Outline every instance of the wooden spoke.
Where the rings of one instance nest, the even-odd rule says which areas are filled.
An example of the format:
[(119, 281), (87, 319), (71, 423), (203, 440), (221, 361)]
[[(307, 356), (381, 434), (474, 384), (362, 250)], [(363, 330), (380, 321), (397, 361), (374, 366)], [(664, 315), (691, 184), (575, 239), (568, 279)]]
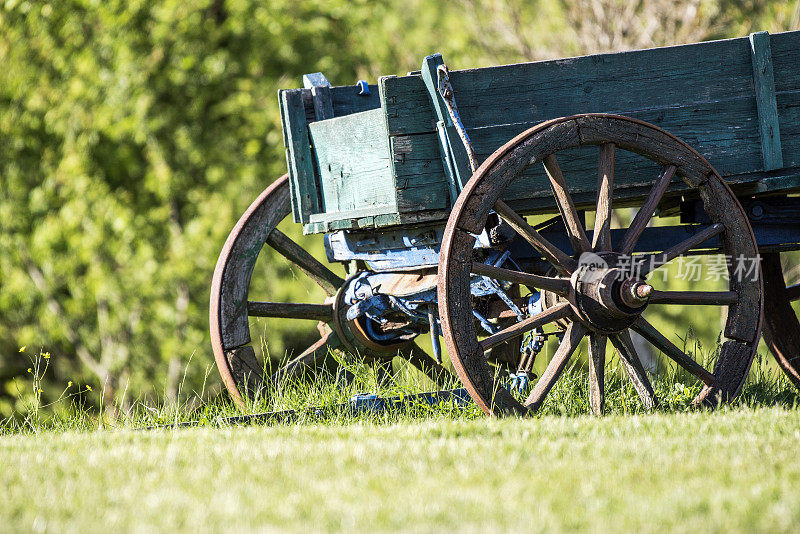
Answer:
[(321, 287), (330, 296), (335, 294), (340, 286), (344, 283), (343, 279), (338, 276), (316, 259), (308, 252), (293, 241), (287, 236), (278, 230), (274, 228), (267, 238), (266, 242), (283, 256), (296, 265)]
[(597, 203), (592, 245), (593, 250), (598, 252), (611, 250), (611, 224), (615, 145), (611, 143), (605, 143), (600, 146), (599, 155), (599, 169), (597, 191)]
[(329, 322), (332, 320), (333, 312), (332, 304), (279, 303), (273, 302), (263, 302), (251, 301), (247, 303), (248, 315), (252, 317), (268, 317), (298, 319), (306, 319), (318, 321)]
[(609, 337), (620, 356), (620, 359), (627, 374), (644, 405), (648, 409), (653, 408), (656, 404), (655, 393), (644, 368), (636, 352), (629, 334), (627, 330)]
[(599, 334), (590, 334), (589, 339), (589, 402), (592, 413), (597, 416), (602, 416), (604, 412), (604, 377), (605, 357), (607, 337)]
[(639, 238), (651, 219), (662, 197), (670, 183), (676, 171), (676, 167), (672, 165), (665, 167), (653, 186), (642, 206), (637, 213), (630, 225), (617, 249), (620, 254), (629, 255), (633, 250)]
[(525, 402), (525, 406), (533, 411), (537, 411), (565, 368), (571, 356), (577, 348), (582, 338), (589, 330), (580, 323), (572, 322), (568, 327), (562, 340), (556, 352)]
[(592, 250), (589, 242), (583, 226), (581, 222), (558, 163), (556, 156), (552, 154), (544, 158), (543, 163), (551, 184), (560, 211), (565, 223), (570, 241), (574, 250), (577, 254)]
[(481, 349), (485, 352), (494, 346), (521, 335), (533, 329), (557, 320), (565, 318), (571, 315), (571, 308), (569, 303), (563, 302), (515, 324), (496, 333), (486, 338), (480, 342)]
[(636, 258), (641, 265), (640, 276), (644, 276), (654, 269), (684, 254), (694, 248), (723, 232), (725, 228), (723, 224), (719, 223), (715, 223), (687, 239), (660, 254), (654, 254), (644, 255)]
[(454, 374), (440, 364), (432, 357), (419, 347), (415, 345), (409, 349), (402, 351), (400, 355), (434, 382), (438, 387), (443, 388), (450, 387), (453, 382), (456, 378)]
[(790, 301), (799, 300), (800, 298), (800, 284), (797, 284), (787, 287), (786, 291), (788, 300)]
[(705, 384), (711, 386), (714, 380), (714, 375), (699, 364), (676, 346), (643, 317), (639, 317), (639, 319), (633, 324), (632, 329), (644, 338), (655, 347)]
[(566, 295), (570, 286), (569, 280), (564, 278), (557, 278), (541, 276), (507, 269), (493, 266), (475, 261), (472, 265), (472, 272), (481, 275), (496, 279), (545, 290), (553, 292), (560, 295)]
[(734, 291), (715, 292), (709, 291), (663, 291), (653, 290), (650, 294), (648, 301), (651, 304), (667, 304), (690, 305), (729, 305), (738, 301), (738, 294)]
[(323, 362), (327, 359), (331, 350), (338, 348), (341, 344), (339, 337), (331, 330), (319, 340), (285, 365), (272, 375), (272, 379), (274, 383), (280, 383), (280, 381), (289, 379), (305, 371), (310, 369)]
[(512, 227), (515, 231), (544, 256), (546, 260), (552, 264), (561, 275), (569, 275), (577, 266), (576, 261), (546, 239), (536, 230), (525, 221), (525, 219), (513, 210), (501, 200), (497, 200), (494, 206), (495, 212)]

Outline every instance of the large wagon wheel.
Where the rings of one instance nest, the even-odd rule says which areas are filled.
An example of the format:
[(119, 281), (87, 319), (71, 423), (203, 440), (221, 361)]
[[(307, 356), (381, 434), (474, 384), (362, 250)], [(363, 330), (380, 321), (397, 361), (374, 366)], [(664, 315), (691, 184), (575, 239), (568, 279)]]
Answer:
[[(718, 235), (723, 255), (756, 259), (756, 244), (746, 216), (735, 196), (708, 162), (686, 144), (655, 126), (633, 119), (611, 115), (589, 114), (551, 120), (525, 131), (492, 154), (475, 173), (457, 200), (447, 224), (440, 257), (439, 302), (443, 332), (452, 362), (471, 395), (487, 414), (525, 414), (537, 411), (560, 376), (581, 340), (588, 335), (590, 359), (590, 404), (594, 413), (602, 413), (604, 400), (603, 380), (606, 339), (612, 342), (630, 379), (647, 407), (656, 403), (653, 389), (628, 333), (632, 329), (705, 384), (693, 403), (711, 405), (736, 397), (749, 369), (759, 339), (763, 292), (760, 278), (739, 280), (730, 266), (729, 292), (658, 292), (644, 281), (652, 256), (635, 256), (640, 276), (621, 276), (622, 258), (631, 253), (675, 174), (698, 193), (712, 223), (690, 238), (654, 257), (668, 261), (684, 254)], [(482, 231), (492, 210), (554, 266), (555, 276), (550, 277), (510, 270), (495, 270), (494, 277), (550, 292), (552, 305), (540, 313), (479, 341), (474, 323), (469, 289), (471, 274), (487, 270), (473, 260), (475, 236)], [(713, 305), (727, 306), (726, 337), (713, 373), (703, 368), (640, 315), (647, 306), (660, 304)], [(557, 322), (565, 327), (562, 341), (524, 404), (495, 382), (484, 352), (495, 345), (534, 328)], [(576, 255), (568, 255), (549, 242), (499, 197), (509, 184), (535, 162), (543, 162)], [(620, 243), (612, 248), (610, 227), (615, 149), (630, 151), (659, 164), (663, 169)], [(556, 158), (558, 151), (589, 145), (599, 146), (599, 174), (594, 231), (591, 244), (582, 226)], [(574, 257), (592, 250), (604, 261), (606, 266), (587, 277), (589, 267)]]
[(764, 339), (780, 366), (796, 387), (800, 388), (800, 322), (791, 304), (792, 301), (800, 300), (800, 283), (796, 283), (787, 287), (779, 252), (761, 254), (764, 283), (764, 324), (763, 333)]
[[(348, 321), (346, 317), (347, 307), (344, 302), (345, 281), (277, 228), (278, 224), (290, 214), (291, 207), (288, 175), (284, 175), (268, 187), (249, 207), (229, 234), (216, 265), (211, 288), (210, 307), (210, 330), (213, 351), (219, 372), (227, 389), (237, 404), (243, 405), (243, 398), (265, 391), (266, 383), (290, 380), (300, 374), (337, 366), (329, 351), (339, 348), (358, 354), (367, 361), (380, 364), (375, 369), (384, 374), (394, 356), (399, 354), (439, 384), (448, 383), (449, 373), (410, 340), (388, 343), (370, 341), (359, 320)], [(262, 302), (249, 299), (251, 277), (257, 259), (265, 243), (297, 267), (322, 288), (327, 296), (324, 302), (313, 303)], [(271, 317), (298, 321), (299, 327), (304, 321), (309, 329), (318, 328), (321, 338), (298, 355), (284, 361), (267, 377), (264, 372), (267, 366), (258, 359), (251, 344), (250, 317)]]

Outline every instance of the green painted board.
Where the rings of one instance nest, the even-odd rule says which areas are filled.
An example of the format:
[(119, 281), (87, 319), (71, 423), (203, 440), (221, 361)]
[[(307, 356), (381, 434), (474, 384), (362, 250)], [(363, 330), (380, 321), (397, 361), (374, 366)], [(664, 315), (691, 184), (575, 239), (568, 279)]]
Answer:
[(769, 32), (758, 32), (750, 35), (751, 52), (754, 86), (759, 123), (760, 137), (764, 170), (773, 170), (782, 168), (783, 164), (775, 87)]
[(332, 104), (335, 117), (340, 117), (356, 113), (381, 108), (377, 84), (373, 84), (368, 86), (370, 90), (370, 95), (363, 95), (359, 94), (360, 88), (356, 85), (332, 87), (330, 91)]
[(780, 93), (784, 91), (796, 90), (800, 85), (800, 69), (798, 66), (800, 55), (800, 31), (794, 31), (792, 32), (775, 33), (770, 35), (770, 43), (776, 92)]
[(330, 213), (377, 208), (382, 209), (381, 213), (392, 213), (396, 207), (395, 183), (390, 168), (389, 138), (386, 133), (382, 110), (377, 109), (312, 123), (309, 127), (311, 142), (316, 159), (321, 187), (322, 211)]
[[(519, 122), (536, 122), (573, 114), (579, 109), (594, 112), (603, 112), (613, 109), (641, 109), (669, 107), (694, 102), (719, 101), (752, 93), (752, 72), (749, 41), (746, 37), (697, 44), (477, 69), (451, 71), (451, 77), (462, 121), (469, 128)], [(384, 79), (378, 81), (383, 90), (390, 135), (430, 132), (435, 130), (436, 117), (421, 78), (412, 76)]]
[(300, 217), (295, 222), (307, 222), (310, 214), (319, 212), (320, 208), (318, 194), (307, 126), (306, 109), (303, 101), (305, 93), (311, 93), (307, 90), (298, 90), (279, 91), (280, 99), (284, 121), (284, 132), (287, 148), (287, 158), (293, 202), (296, 207), (295, 215)]
[[(758, 125), (754, 99), (746, 96), (723, 102), (702, 103), (664, 109), (644, 110), (609, 110), (657, 124), (676, 134), (701, 152), (723, 175), (735, 175), (758, 171), (762, 168)], [(416, 181), (430, 183), (447, 182), (441, 163), (439, 152), (440, 141), (435, 133), (397, 136), (391, 138), (396, 168), (403, 168), (403, 177), (414, 175)], [(516, 135), (537, 124), (532, 122), (471, 129), (469, 133), (478, 156), (481, 161)], [(592, 190), (596, 187), (596, 156), (588, 153), (582, 157), (562, 157), (565, 176), (570, 182)], [(619, 151), (617, 185), (623, 185), (629, 180), (626, 176), (626, 168), (640, 161)], [(790, 110), (792, 105), (800, 104), (800, 91), (782, 95), (780, 110)], [(634, 181), (640, 176), (638, 167), (633, 167), (628, 172)], [(788, 131), (792, 133), (794, 146), (800, 145), (800, 132)], [(550, 195), (548, 183), (543, 181), (539, 193)], [(403, 157), (403, 165), (398, 165), (398, 154)], [(709, 117), (714, 117), (713, 123), (709, 124)], [(647, 179), (654, 179), (657, 174)]]

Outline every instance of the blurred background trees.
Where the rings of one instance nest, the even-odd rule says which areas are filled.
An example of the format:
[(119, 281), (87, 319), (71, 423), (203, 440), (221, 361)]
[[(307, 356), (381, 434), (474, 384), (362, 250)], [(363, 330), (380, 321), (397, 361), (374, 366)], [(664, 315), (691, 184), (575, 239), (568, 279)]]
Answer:
[[(175, 397), (185, 370), (187, 384), (199, 385), (212, 361), (207, 332), (208, 291), (216, 257), (234, 221), (258, 193), (285, 169), (276, 90), (300, 86), (302, 73), (321, 71), (337, 86), (417, 69), (423, 56), (440, 50), (454, 69), (740, 36), (756, 30), (781, 31), (800, 27), (799, 1), (611, 0), (454, 0), (440, 4), (417, 0), (205, 0), (125, 1), (61, 0), (57, 2), (6, 0), (0, 8), (0, 416), (7, 412), (18, 395), (13, 379), (25, 375), (29, 362), (18, 348), (27, 344), (29, 353), (42, 347), (52, 353), (56, 381), (81, 380), (106, 388), (107, 399), (156, 393)], [(271, 335), (288, 339), (291, 333), (278, 330)], [(292, 277), (280, 280), (292, 292)], [(190, 356), (198, 363), (187, 367)]]

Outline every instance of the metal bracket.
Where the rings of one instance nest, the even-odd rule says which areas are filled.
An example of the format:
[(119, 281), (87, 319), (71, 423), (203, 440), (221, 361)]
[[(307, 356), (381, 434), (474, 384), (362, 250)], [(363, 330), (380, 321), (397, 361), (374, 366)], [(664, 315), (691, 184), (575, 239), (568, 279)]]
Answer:
[[(440, 54), (434, 54), (424, 59), (421, 71), (421, 75), (437, 117), (442, 165), (450, 183), (451, 205), (455, 202), (457, 196), (472, 174), (475, 161), (475, 156), (469, 152), (472, 148), (468, 141), (466, 146), (458, 127), (462, 128), (462, 133), (467, 134), (461, 122), (460, 116), (451, 114), (450, 110), (451, 106), (444, 98), (440, 90), (440, 79), (448, 99), (454, 103), (454, 92), (450, 82), (449, 71), (439, 71), (440, 67), (445, 65)], [(457, 121), (452, 120), (454, 115)]]
[(437, 67), (438, 90), (445, 103), (450, 118), (460, 137), (468, 156), (471, 171), (474, 173), (477, 168), (476, 156), (467, 132), (461, 120), (456, 104), (454, 91), (449, 76), (449, 68), (444, 64)]

